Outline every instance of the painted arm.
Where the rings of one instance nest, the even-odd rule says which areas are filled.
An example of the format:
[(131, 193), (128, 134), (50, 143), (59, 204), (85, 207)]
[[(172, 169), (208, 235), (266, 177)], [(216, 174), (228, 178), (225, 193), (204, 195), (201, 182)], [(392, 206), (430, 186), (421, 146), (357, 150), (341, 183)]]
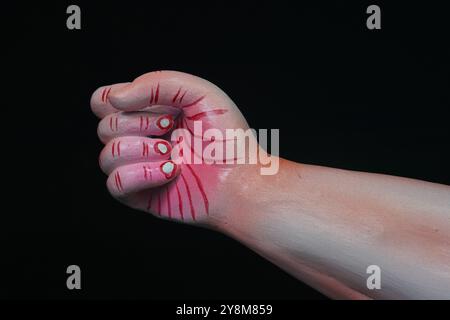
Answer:
[[(223, 230), (296, 277), (330, 297), (340, 299), (450, 299), (450, 187), (411, 179), (307, 165), (281, 160), (280, 173), (275, 176), (260, 176), (255, 173), (250, 186), (242, 178), (240, 183), (247, 191), (238, 208), (231, 210), (224, 223)], [(368, 290), (367, 280), (371, 274), (365, 273), (371, 264), (380, 268), (380, 289)], [(244, 177), (248, 174), (239, 174), (236, 178)]]
[[(99, 159), (100, 167), (108, 175), (107, 186), (113, 196), (126, 205), (162, 218), (211, 228), (229, 235), (246, 245), (296, 277), (332, 298), (364, 299), (369, 298), (450, 298), (450, 187), (408, 179), (298, 164), (267, 155), (252, 136), (228, 135), (228, 131), (243, 132), (249, 128), (247, 122), (231, 99), (217, 87), (204, 79), (174, 71), (147, 73), (131, 82), (101, 87), (94, 92), (91, 101), (92, 111), (102, 119), (99, 124), (98, 135), (105, 144)], [(381, 290), (367, 289), (367, 267), (377, 265), (381, 271)], [(253, 159), (262, 160), (271, 167), (273, 175), (261, 175), (268, 167)], [(243, 147), (244, 153), (228, 152), (231, 145), (233, 150)]]

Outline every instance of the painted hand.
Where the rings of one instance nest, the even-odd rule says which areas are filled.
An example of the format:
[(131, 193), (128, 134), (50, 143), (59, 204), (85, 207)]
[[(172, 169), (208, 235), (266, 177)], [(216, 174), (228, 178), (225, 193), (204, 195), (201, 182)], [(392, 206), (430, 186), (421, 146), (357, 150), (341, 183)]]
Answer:
[[(186, 222), (204, 222), (214, 217), (230, 201), (226, 195), (236, 184), (229, 181), (228, 176), (240, 165), (232, 164), (218, 164), (218, 159), (229, 160), (224, 150), (223, 155), (217, 152), (207, 153), (209, 144), (231, 141), (225, 135), (225, 129), (248, 129), (248, 124), (236, 106), (226, 94), (213, 84), (203, 79), (188, 74), (172, 71), (160, 71), (144, 74), (130, 83), (122, 83), (98, 88), (92, 95), (91, 106), (94, 113), (101, 118), (98, 128), (98, 134), (101, 141), (106, 144), (99, 157), (100, 168), (108, 175), (107, 186), (111, 194), (121, 202), (133, 208), (149, 212), (163, 218), (175, 219)], [(209, 129), (217, 129), (214, 138), (207, 134)], [(180, 157), (180, 161), (169, 158), (175, 154)], [(212, 157), (217, 161), (213, 164), (205, 164), (211, 162)], [(197, 128), (201, 121), (201, 129)], [(234, 154), (233, 161), (238, 158)]]

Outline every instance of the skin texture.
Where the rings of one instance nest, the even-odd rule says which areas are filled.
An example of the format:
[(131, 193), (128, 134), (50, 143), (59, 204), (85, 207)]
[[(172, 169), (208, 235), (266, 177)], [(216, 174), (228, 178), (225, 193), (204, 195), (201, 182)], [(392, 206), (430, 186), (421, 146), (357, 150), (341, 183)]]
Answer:
[[(197, 140), (205, 147), (213, 142), (204, 135), (206, 129), (248, 129), (248, 125), (237, 107), (226, 94), (210, 82), (188, 74), (171, 71), (150, 72), (130, 82), (100, 87), (92, 95), (91, 108), (100, 119), (98, 130), (99, 139), (106, 144), (99, 157), (100, 168), (108, 175), (107, 186), (111, 194), (125, 205), (153, 214), (157, 217), (211, 228), (235, 238), (291, 274), (332, 298), (353, 299), (450, 298), (450, 187), (442, 185), (403, 178), (305, 165), (281, 159), (278, 174), (266, 176), (260, 174), (261, 164), (204, 164), (204, 155), (197, 155), (203, 164), (188, 164), (186, 160), (188, 148), (185, 144), (196, 120), (201, 120), (203, 125)], [(371, 265), (378, 265), (382, 270), (381, 290), (369, 290), (366, 285), (367, 269)], [(184, 132), (170, 141), (170, 132), (177, 128), (185, 128)], [(173, 148), (181, 157), (179, 162), (169, 158)], [(264, 155), (262, 148), (251, 151)], [(245, 157), (256, 156), (248, 153)]]
[[(148, 73), (136, 79), (131, 83), (119, 84), (102, 87), (96, 90), (92, 96), (91, 103), (93, 112), (102, 119), (99, 124), (98, 133), (100, 140), (106, 144), (100, 155), (99, 163), (103, 171), (108, 175), (107, 187), (113, 196), (128, 206), (155, 214), (159, 217), (206, 224), (207, 220), (215, 219), (227, 199), (217, 191), (219, 185), (226, 185), (229, 173), (236, 167), (233, 165), (177, 164), (173, 175), (163, 176), (160, 169), (163, 162), (169, 159), (170, 150), (165, 154), (159, 154), (153, 146), (162, 140), (156, 138), (163, 136), (175, 128), (184, 128), (186, 133), (194, 132), (194, 120), (201, 120), (203, 131), (212, 128), (220, 130), (224, 135), (227, 128), (248, 128), (248, 124), (234, 103), (218, 88), (209, 82), (194, 76), (177, 72), (166, 71)], [(157, 121), (162, 118), (170, 120), (170, 125), (162, 130)], [(205, 147), (210, 141), (200, 141)], [(181, 139), (192, 141), (182, 134)], [(180, 138), (173, 142), (175, 148)], [(117, 148), (120, 142), (120, 156)], [(187, 150), (183, 150), (183, 155), (188, 154)]]

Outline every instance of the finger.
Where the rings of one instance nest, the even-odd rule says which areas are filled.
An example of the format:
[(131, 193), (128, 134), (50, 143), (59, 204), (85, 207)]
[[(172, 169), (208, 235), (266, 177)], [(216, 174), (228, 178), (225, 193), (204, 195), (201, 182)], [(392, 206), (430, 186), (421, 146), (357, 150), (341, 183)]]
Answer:
[(215, 92), (208, 97), (211, 103), (211, 99), (216, 100), (215, 102), (229, 103), (231, 101), (221, 90), (211, 83), (198, 77), (189, 74), (173, 71), (162, 71), (158, 72), (150, 72), (139, 77), (132, 82), (109, 94), (111, 104), (116, 108), (125, 111), (135, 111), (149, 106), (156, 105), (172, 106), (180, 109), (184, 109), (199, 105), (205, 104), (208, 93)]
[(114, 113), (107, 116), (100, 121), (97, 132), (100, 139), (104, 144), (114, 138), (124, 136), (161, 136), (167, 133), (173, 126), (173, 115), (159, 115), (146, 112), (120, 112), (118, 113)]
[(102, 118), (109, 114), (114, 113), (120, 111), (112, 106), (109, 98), (111, 93), (123, 87), (129, 83), (119, 83), (113, 85), (103, 86), (94, 91), (91, 97), (90, 103), (92, 111), (97, 117)]
[(223, 136), (225, 133), (225, 128), (231, 129), (248, 128), (248, 124), (231, 99), (218, 87), (206, 80), (189, 74), (173, 71), (160, 71), (147, 73), (137, 78), (132, 82), (110, 94), (110, 102), (116, 108), (125, 111), (130, 111), (151, 108), (165, 107), (167, 109), (172, 108), (177, 109), (181, 116), (182, 121), (180, 127), (189, 130), (191, 135), (194, 135), (194, 122), (202, 123), (202, 129), (197, 130), (201, 136), (204, 132), (205, 128), (215, 128), (220, 130)]
[(120, 166), (144, 162), (156, 162), (170, 159), (170, 154), (172, 150), (171, 146), (168, 141), (160, 139), (153, 139), (145, 137), (138, 137), (126, 136), (109, 141), (107, 145), (102, 150), (99, 157), (99, 163), (103, 172), (110, 174), (115, 169)]
[(210, 196), (202, 182), (209, 179), (209, 173), (204, 170), (198, 170), (194, 166), (186, 165), (182, 165), (181, 173), (169, 183), (159, 187), (146, 190), (132, 194), (124, 198), (118, 198), (118, 200), (130, 207), (155, 214), (162, 217), (174, 218), (188, 222), (200, 221), (209, 215), (210, 201)]
[(171, 161), (167, 161), (159, 162), (151, 162), (132, 164), (120, 167), (112, 171), (107, 180), (107, 187), (109, 191), (113, 196), (121, 198), (134, 193), (150, 188), (160, 186), (174, 179), (180, 172), (180, 166)]
[(126, 205), (138, 210), (151, 213), (158, 217), (187, 222), (195, 222), (195, 215), (192, 215), (191, 211), (193, 207), (189, 205), (191, 200), (185, 191), (181, 179), (179, 175), (177, 178), (163, 186), (146, 190), (137, 193), (133, 193), (129, 197), (117, 199)]

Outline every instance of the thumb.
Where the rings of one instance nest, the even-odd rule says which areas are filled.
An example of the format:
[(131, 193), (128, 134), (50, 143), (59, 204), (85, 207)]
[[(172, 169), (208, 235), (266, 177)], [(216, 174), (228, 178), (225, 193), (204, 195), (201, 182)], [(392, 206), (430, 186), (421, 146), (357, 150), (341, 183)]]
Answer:
[[(218, 89), (211, 83), (198, 77), (185, 73), (174, 71), (158, 71), (145, 74), (137, 78), (132, 82), (112, 92), (109, 97), (112, 106), (123, 111), (136, 111), (154, 105), (171, 106), (179, 109), (183, 109), (198, 105), (204, 104), (207, 93), (212, 91), (211, 88)], [(222, 97), (227, 97), (224, 93)]]

